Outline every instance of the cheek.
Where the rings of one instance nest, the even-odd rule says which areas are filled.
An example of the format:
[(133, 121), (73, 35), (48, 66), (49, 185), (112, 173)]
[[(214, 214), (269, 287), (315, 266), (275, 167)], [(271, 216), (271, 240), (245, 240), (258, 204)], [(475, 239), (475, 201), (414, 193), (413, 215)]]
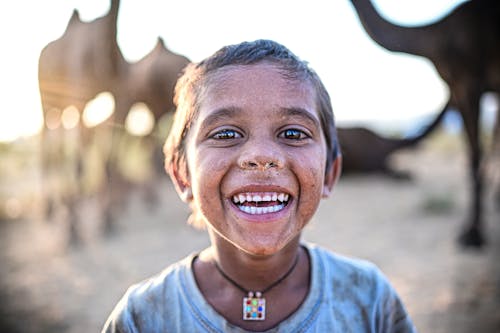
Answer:
[(314, 191), (316, 187), (322, 188), (324, 181), (326, 161), (326, 154), (324, 149), (319, 148), (311, 150), (304, 154), (298, 154), (293, 157), (294, 158), (295, 166), (301, 171), (298, 171), (302, 178), (302, 185), (308, 186), (307, 190)]
[(220, 158), (220, 156), (212, 151), (209, 153), (204, 153), (203, 151), (199, 151), (194, 157), (190, 159), (190, 169), (193, 191), (198, 200), (202, 202), (212, 202), (215, 200), (219, 200), (221, 184), (230, 164), (229, 160), (226, 158)]
[[(232, 160), (228, 154), (222, 155), (216, 151), (210, 150), (212, 151), (204, 153), (202, 152), (198, 153), (196, 158), (193, 159), (193, 171), (197, 174), (203, 177), (207, 177), (213, 179), (221, 177), (229, 168)], [(203, 179), (206, 180), (211, 180), (209, 179)]]
[(301, 191), (304, 195), (304, 198), (308, 204), (315, 206), (319, 204), (323, 190), (324, 178), (324, 169), (315, 169), (311, 168), (307, 170), (308, 174), (307, 177), (308, 181), (307, 183), (303, 183), (303, 187)]
[(299, 180), (301, 188), (300, 190), (301, 202), (304, 206), (303, 211), (304, 216), (312, 216), (318, 207), (322, 195), (325, 177), (325, 153), (323, 149), (318, 149), (296, 160), (298, 169), (300, 167)]

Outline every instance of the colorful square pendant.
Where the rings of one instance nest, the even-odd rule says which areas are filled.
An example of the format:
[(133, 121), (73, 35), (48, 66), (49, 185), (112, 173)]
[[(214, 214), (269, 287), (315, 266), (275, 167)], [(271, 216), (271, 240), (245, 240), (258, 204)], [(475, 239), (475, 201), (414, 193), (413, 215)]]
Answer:
[(248, 297), (243, 297), (243, 320), (264, 320), (265, 318), (266, 302), (265, 298), (261, 298), (261, 293), (257, 292), (254, 298), (254, 292), (249, 292)]

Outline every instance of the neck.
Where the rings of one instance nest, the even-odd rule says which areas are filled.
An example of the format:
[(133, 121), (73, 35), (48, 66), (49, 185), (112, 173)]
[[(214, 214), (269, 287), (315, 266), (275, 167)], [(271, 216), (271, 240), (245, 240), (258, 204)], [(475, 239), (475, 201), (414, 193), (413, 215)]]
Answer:
[[(210, 304), (230, 322), (244, 329), (255, 331), (262, 331), (270, 329), (297, 310), (304, 300), (308, 292), (310, 280), (309, 259), (306, 250), (299, 246), (300, 237), (296, 238), (284, 248), (272, 254), (266, 255), (258, 255), (250, 254), (226, 242), (212, 240), (212, 246), (201, 253), (194, 263), (194, 273), (199, 288), (206, 300)], [(221, 275), (215, 266), (216, 262), (224, 272), (229, 277), (247, 290), (260, 291), (277, 281), (292, 268), (295, 260), (299, 260), (289, 275), (275, 286), (262, 295), (266, 300), (266, 308), (265, 321), (247, 321), (242, 319), (242, 301), (247, 295)]]
[(236, 247), (232, 244), (219, 237), (212, 239), (212, 246), (203, 252), (200, 256), (200, 260), (213, 263), (216, 262), (226, 275), (230, 277), (241, 285), (250, 290), (261, 290), (278, 279), (290, 269), (301, 252), (300, 243), (300, 237), (295, 238), (284, 248), (275, 253), (267, 255), (255, 255), (244, 251)]

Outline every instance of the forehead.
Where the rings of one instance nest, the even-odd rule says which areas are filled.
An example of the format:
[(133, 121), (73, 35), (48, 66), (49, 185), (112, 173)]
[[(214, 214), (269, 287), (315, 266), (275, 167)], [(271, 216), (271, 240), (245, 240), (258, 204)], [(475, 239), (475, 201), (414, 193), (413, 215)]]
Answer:
[(259, 63), (251, 65), (233, 65), (224, 67), (209, 75), (200, 97), (199, 104), (202, 110), (229, 107), (248, 108), (248, 109), (265, 107), (270, 109), (275, 108), (299, 108), (311, 111), (317, 116), (316, 107), (316, 93), (311, 82), (305, 79), (292, 78), (276, 65), (268, 63)]

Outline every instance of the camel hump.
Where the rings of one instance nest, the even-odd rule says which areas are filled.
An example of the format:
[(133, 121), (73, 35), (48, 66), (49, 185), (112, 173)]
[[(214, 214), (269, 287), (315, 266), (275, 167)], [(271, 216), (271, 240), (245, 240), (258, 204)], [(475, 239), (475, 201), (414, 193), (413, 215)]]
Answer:
[(69, 24), (77, 22), (82, 22), (79, 13), (79, 11), (75, 8), (72, 13), (71, 17), (69, 21)]
[(166, 48), (165, 45), (163, 38), (160, 36), (158, 36), (157, 39), (157, 43), (156, 45), (161, 47)]
[(161, 36), (158, 36), (157, 39), (157, 41), (153, 50), (151, 51), (154, 52), (165, 52), (170, 53), (170, 51), (166, 46), (164, 40)]

